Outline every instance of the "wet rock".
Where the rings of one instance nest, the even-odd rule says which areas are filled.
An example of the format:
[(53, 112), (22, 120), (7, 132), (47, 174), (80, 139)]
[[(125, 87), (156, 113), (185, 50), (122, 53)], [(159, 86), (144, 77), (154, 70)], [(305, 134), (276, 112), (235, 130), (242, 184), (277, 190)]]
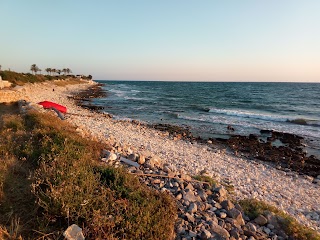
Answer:
[(263, 161), (275, 163), (280, 167), (288, 168), (297, 172), (306, 174), (315, 177), (320, 174), (320, 161), (314, 155), (307, 156), (305, 152), (303, 151), (304, 147), (302, 142), (303, 138), (294, 134), (285, 133), (273, 131), (267, 131), (265, 130), (260, 133), (264, 136), (268, 135), (267, 142), (263, 141), (255, 135), (243, 136), (237, 135), (232, 137), (226, 141), (229, 147), (237, 153), (241, 152), (247, 156), (258, 159)]

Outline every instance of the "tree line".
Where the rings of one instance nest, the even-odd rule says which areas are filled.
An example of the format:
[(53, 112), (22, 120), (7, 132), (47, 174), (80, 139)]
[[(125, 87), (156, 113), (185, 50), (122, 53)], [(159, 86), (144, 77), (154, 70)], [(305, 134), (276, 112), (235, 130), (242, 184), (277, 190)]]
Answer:
[[(45, 70), (48, 74), (49, 75), (55, 74), (56, 73), (60, 75), (63, 71), (64, 75), (72, 73), (71, 69), (67, 68), (65, 68), (61, 70), (62, 69), (50, 68), (46, 68)], [(36, 64), (32, 64), (30, 68), (30, 69), (33, 74), (37, 74), (37, 72), (41, 72), (42, 71)]]

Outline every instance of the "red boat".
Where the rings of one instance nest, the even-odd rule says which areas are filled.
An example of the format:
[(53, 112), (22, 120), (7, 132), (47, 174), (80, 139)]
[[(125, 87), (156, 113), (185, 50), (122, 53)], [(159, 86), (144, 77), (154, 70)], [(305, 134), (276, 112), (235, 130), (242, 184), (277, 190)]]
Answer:
[(43, 108), (47, 109), (54, 108), (60, 112), (62, 113), (66, 113), (67, 112), (67, 108), (66, 107), (56, 103), (48, 101), (41, 101), (43, 102), (39, 102), (38, 104), (43, 106)]

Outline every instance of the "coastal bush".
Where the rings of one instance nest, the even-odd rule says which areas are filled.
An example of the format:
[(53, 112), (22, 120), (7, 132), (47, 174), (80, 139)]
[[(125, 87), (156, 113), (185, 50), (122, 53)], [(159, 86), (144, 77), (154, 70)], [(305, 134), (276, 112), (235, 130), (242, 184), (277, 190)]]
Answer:
[(15, 85), (22, 85), (29, 82), (32, 83), (38, 82), (42, 82), (46, 80), (45, 76), (41, 75), (35, 75), (28, 73), (27, 74), (19, 73), (12, 71), (1, 71), (0, 75), (1, 75), (3, 80), (6, 80), (14, 84)]
[(194, 179), (199, 181), (206, 182), (210, 184), (210, 186), (217, 186), (218, 182), (218, 181), (209, 176), (201, 175), (196, 175), (192, 177)]
[(5, 80), (11, 82), (14, 86), (18, 85), (19, 86), (23, 85), (27, 83), (35, 83), (40, 82), (57, 80), (61, 80), (61, 83), (56, 84), (60, 86), (65, 86), (69, 84), (77, 84), (81, 83), (81, 80), (75, 77), (63, 75), (57, 76), (45, 75), (39, 74), (35, 75), (30, 73), (19, 73), (12, 71), (2, 71), (1, 70), (0, 75), (4, 81)]
[(0, 235), (7, 236), (11, 235), (12, 239), (17, 238), (21, 235), (25, 239), (42, 237), (48, 235), (53, 239), (61, 238), (63, 231), (70, 225), (74, 223), (81, 227), (86, 239), (168, 239), (172, 238), (176, 214), (176, 206), (168, 195), (154, 191), (141, 184), (134, 176), (129, 175), (122, 169), (107, 168), (100, 165), (100, 156), (103, 146), (99, 143), (84, 138), (77, 134), (74, 128), (52, 115), (32, 112), (24, 116), (3, 116), (3, 123), (0, 127), (0, 154), (4, 157), (0, 159)]
[(273, 206), (261, 201), (254, 199), (246, 199), (238, 201), (243, 209), (246, 215), (252, 220), (259, 216), (260, 214), (264, 215), (265, 213), (270, 212), (274, 214), (279, 220), (278, 222), (287, 235), (292, 239), (299, 240), (309, 240), (311, 239), (316, 240), (320, 240), (320, 235), (315, 231), (311, 229), (306, 227), (299, 223), (293, 218), (287, 214)]

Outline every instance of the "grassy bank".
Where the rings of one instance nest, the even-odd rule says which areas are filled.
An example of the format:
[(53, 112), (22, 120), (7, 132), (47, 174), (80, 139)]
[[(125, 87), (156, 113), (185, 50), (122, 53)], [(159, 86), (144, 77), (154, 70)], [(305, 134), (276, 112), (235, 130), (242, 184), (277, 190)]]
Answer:
[(120, 169), (108, 168), (101, 165), (99, 159), (103, 145), (83, 138), (78, 135), (73, 127), (48, 114), (30, 113), (24, 116), (14, 115), (1, 116), (0, 126), (0, 239), (20, 236), (24, 239), (44, 238), (59, 239), (66, 228), (74, 223), (81, 227), (86, 238), (91, 239), (170, 239), (172, 236), (176, 214), (175, 204), (167, 194), (156, 192), (139, 183), (139, 180)]
[(300, 240), (320, 240), (320, 234), (313, 230), (300, 224), (293, 218), (287, 214), (280, 210), (262, 201), (259, 201), (255, 199), (246, 199), (239, 202), (242, 207), (246, 215), (252, 220), (261, 215), (268, 216), (272, 216), (274, 224), (279, 226), (278, 228), (283, 230), (285, 234), (289, 236), (289, 239)]

